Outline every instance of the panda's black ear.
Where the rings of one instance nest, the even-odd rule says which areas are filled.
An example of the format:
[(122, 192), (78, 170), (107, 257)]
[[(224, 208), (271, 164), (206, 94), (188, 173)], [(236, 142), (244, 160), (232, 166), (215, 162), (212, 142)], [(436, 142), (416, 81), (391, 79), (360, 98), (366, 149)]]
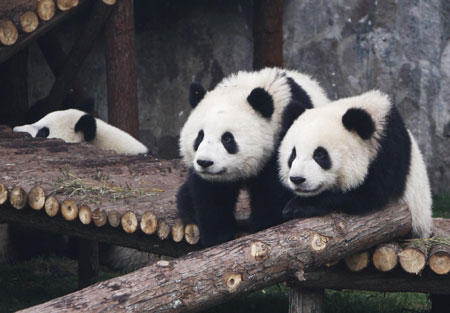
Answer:
[(189, 93), (189, 101), (192, 108), (195, 108), (198, 104), (204, 97), (206, 93), (206, 91), (201, 84), (197, 82), (193, 82), (192, 84), (191, 82)]
[(282, 117), (281, 128), (280, 138), (282, 139), (285, 135), (293, 123), (300, 115), (304, 113), (306, 109), (304, 105), (300, 102), (295, 100), (291, 100), (290, 102), (284, 109)]
[(84, 114), (78, 121), (75, 126), (75, 132), (82, 132), (84, 136), (84, 140), (88, 142), (94, 139), (96, 135), (96, 121), (95, 119), (92, 115), (88, 114)]
[(355, 130), (362, 139), (367, 140), (371, 138), (375, 131), (375, 124), (372, 118), (368, 112), (363, 109), (359, 108), (349, 108), (342, 118), (342, 122), (346, 129), (350, 131)]
[(264, 89), (259, 87), (252, 90), (252, 91), (247, 98), (247, 100), (252, 107), (264, 117), (269, 119), (272, 115), (274, 111), (274, 104), (272, 96)]

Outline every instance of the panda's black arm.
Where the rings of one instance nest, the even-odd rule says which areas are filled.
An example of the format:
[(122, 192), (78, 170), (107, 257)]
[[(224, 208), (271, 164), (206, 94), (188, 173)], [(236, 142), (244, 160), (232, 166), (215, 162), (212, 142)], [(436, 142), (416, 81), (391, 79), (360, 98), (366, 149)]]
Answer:
[(195, 212), (195, 219), (200, 231), (200, 241), (203, 246), (208, 247), (234, 239), (236, 231), (237, 225), (234, 215), (234, 211), (237, 201), (241, 185), (238, 183), (224, 183), (207, 181), (196, 174), (192, 173), (189, 178), (193, 207)]
[(372, 211), (384, 207), (388, 202), (386, 198), (367, 188), (358, 188), (348, 192), (332, 192), (326, 191), (315, 197), (301, 197), (297, 196), (287, 203), (283, 211), (283, 215), (287, 218), (304, 218), (324, 215), (333, 211), (344, 212), (350, 214), (359, 214)]

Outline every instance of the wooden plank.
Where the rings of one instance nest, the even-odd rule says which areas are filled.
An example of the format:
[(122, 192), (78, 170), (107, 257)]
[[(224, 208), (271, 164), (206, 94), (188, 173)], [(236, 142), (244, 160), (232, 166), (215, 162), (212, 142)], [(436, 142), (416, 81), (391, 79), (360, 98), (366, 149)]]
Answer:
[(289, 295), (289, 313), (324, 313), (324, 289), (312, 289), (297, 287), (291, 287)]

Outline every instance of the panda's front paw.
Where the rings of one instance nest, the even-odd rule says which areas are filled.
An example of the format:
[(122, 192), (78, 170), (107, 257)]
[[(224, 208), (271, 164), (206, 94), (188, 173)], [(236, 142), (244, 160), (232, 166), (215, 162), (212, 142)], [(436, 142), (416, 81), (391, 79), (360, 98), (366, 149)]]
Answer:
[(283, 215), (285, 219), (303, 218), (307, 218), (317, 216), (323, 215), (323, 214), (318, 208), (302, 203), (301, 204), (297, 197), (289, 201), (286, 205), (283, 210)]
[(285, 206), (282, 212), (284, 218), (289, 220), (290, 219), (296, 218), (296, 216), (299, 212), (299, 206), (295, 198), (293, 199), (291, 199)]

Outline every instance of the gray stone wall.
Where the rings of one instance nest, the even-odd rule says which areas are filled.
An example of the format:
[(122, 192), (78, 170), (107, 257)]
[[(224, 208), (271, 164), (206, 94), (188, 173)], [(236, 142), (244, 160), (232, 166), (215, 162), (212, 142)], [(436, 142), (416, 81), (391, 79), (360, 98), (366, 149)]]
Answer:
[(311, 1), (285, 0), (284, 21), (284, 46), (285, 66), (301, 69), (312, 74), (319, 79), (332, 98), (336, 98), (354, 95), (370, 89), (379, 89), (389, 94), (398, 107), (408, 127), (417, 139), (426, 160), (434, 191), (450, 190), (450, 90), (450, 2), (445, 0), (367, 0)]
[[(284, 0), (284, 52), (285, 66), (307, 72), (318, 78), (332, 99), (357, 94), (370, 89), (377, 88), (387, 92), (400, 109), (408, 127), (417, 139), (426, 159), (434, 191), (450, 190), (450, 138), (443, 135), (450, 136), (450, 2), (446, 0)], [(252, 69), (252, 24), (251, 1), (227, 0), (172, 0), (135, 0), (137, 67), (141, 139), (156, 154), (168, 158), (178, 156), (177, 136), (190, 110), (187, 100), (188, 86), (194, 79), (202, 82), (208, 89), (213, 87), (222, 77), (240, 69)], [(102, 119), (107, 119), (105, 64), (103, 56), (104, 45), (100, 39), (84, 64), (80, 75), (84, 88), (96, 98), (98, 111)], [(29, 89), (30, 103), (44, 96), (51, 86), (53, 78), (36, 47), (32, 47), (30, 55), (30, 78)], [(58, 33), (67, 50), (71, 47), (78, 24), (64, 25)]]

